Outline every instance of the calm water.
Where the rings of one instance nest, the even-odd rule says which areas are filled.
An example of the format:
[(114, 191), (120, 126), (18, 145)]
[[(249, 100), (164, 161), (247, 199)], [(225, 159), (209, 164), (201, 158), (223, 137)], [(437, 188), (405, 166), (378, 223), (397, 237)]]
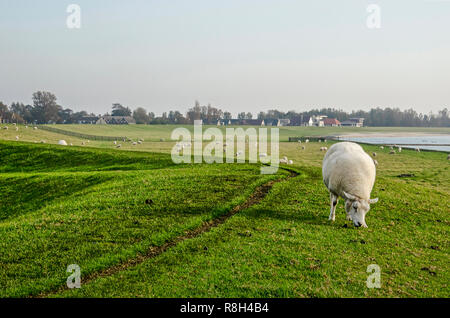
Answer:
[[(401, 146), (407, 148), (416, 148), (440, 151), (450, 152), (450, 146), (428, 146), (431, 144), (446, 144), (450, 145), (450, 135), (440, 135), (438, 136), (425, 136), (403, 137), (351, 137), (341, 136), (339, 140), (343, 140), (359, 142), (374, 144), (400, 144), (404, 145), (411, 144), (418, 144), (418, 146)], [(420, 144), (427, 144), (427, 146), (419, 145)]]

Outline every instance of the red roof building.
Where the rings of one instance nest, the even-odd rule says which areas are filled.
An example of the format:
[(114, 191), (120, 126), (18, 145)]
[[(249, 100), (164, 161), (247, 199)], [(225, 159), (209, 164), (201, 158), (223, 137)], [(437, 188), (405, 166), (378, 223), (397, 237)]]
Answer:
[(341, 126), (341, 124), (339, 120), (332, 118), (325, 118), (323, 119), (324, 125), (325, 126), (333, 126), (331, 127), (337, 126)]

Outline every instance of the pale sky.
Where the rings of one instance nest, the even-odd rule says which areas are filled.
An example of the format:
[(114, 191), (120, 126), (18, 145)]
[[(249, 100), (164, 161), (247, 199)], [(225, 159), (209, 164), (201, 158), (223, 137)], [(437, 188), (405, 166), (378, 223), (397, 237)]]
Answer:
[[(202, 105), (210, 103), (234, 114), (241, 111), (256, 112), (275, 108), (284, 111), (293, 110), (300, 111), (323, 107), (334, 107), (346, 110), (397, 106), (403, 109), (411, 107), (425, 113), (450, 106), (450, 0), (311, 0), (307, 1), (295, 0), (75, 0), (0, 0), (0, 100), (8, 104), (14, 101), (30, 103), (33, 91), (44, 90), (53, 92), (64, 107), (98, 113), (110, 111), (112, 103), (119, 102), (133, 109), (140, 106), (158, 114), (168, 110), (186, 111), (198, 99)], [(81, 29), (70, 29), (66, 27), (67, 7), (71, 2), (81, 6)], [(381, 29), (368, 29), (366, 7), (373, 2), (381, 7)]]

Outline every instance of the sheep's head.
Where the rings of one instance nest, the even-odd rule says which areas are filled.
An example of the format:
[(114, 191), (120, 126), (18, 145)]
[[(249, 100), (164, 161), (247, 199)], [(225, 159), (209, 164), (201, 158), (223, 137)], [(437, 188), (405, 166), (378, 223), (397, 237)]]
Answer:
[(350, 217), (353, 222), (355, 227), (367, 227), (365, 220), (365, 215), (369, 212), (370, 208), (370, 204), (378, 202), (378, 198), (366, 200), (360, 199), (357, 197), (348, 193), (344, 192), (345, 205), (345, 209), (347, 213)]

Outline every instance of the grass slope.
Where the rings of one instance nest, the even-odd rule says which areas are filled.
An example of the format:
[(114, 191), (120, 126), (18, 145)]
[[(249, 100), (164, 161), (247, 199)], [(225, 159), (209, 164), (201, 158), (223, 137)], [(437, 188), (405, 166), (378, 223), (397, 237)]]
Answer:
[[(278, 176), (263, 176), (259, 174), (259, 166), (241, 165), (175, 166), (169, 156), (124, 152), (113, 154), (107, 151), (67, 148), (45, 145), (20, 145), (1, 142), (2, 155), (1, 171), (14, 171), (0, 175), (0, 188), (6, 193), (0, 201), (2, 208), (0, 215), (0, 296), (20, 297), (39, 294), (63, 286), (67, 277), (66, 269), (69, 264), (80, 264), (84, 274), (92, 273), (124, 261), (146, 251), (151, 246), (158, 246), (190, 229), (196, 228), (204, 222), (224, 213), (245, 200), (255, 187)], [(103, 162), (109, 168), (104, 171)], [(47, 168), (42, 168), (44, 160)], [(117, 171), (110, 167), (120, 167)], [(33, 172), (15, 172), (24, 170)]]

